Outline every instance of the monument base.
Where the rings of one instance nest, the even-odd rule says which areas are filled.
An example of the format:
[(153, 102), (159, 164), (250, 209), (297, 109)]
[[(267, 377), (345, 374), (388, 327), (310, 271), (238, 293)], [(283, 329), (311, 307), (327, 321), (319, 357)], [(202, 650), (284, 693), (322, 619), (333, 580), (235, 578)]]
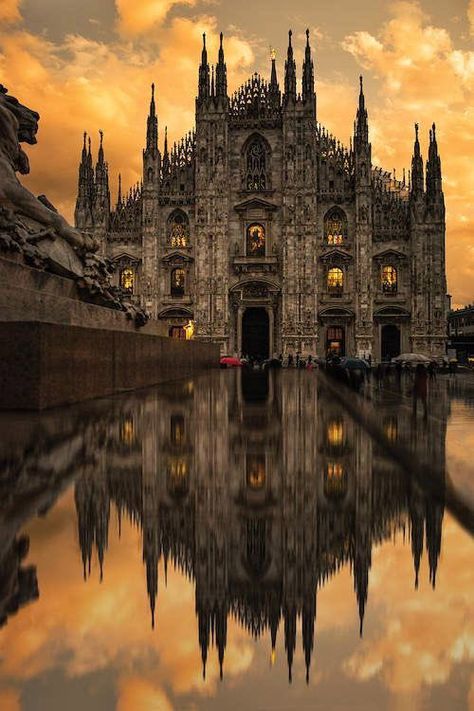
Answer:
[(179, 340), (138, 332), (134, 333), (37, 322), (0, 322), (0, 409), (36, 410), (73, 403), (92, 398), (102, 397), (192, 375), (197, 370), (217, 366), (219, 357), (219, 347), (213, 344)]

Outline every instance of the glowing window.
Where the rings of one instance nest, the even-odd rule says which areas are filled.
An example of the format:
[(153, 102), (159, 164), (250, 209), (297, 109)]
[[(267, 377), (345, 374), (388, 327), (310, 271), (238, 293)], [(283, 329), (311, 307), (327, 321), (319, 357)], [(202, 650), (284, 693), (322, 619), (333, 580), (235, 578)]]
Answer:
[(339, 499), (345, 496), (347, 489), (347, 477), (343, 463), (336, 461), (331, 461), (327, 463), (326, 467), (324, 483), (324, 492), (327, 498)]
[(326, 244), (335, 245), (341, 245), (347, 237), (347, 219), (344, 212), (339, 208), (332, 208), (327, 214), (324, 220), (324, 233)]
[(342, 269), (337, 267), (333, 267), (328, 270), (327, 279), (327, 285), (328, 291), (332, 294), (342, 294), (344, 277)]
[(344, 424), (342, 420), (338, 419), (329, 422), (327, 428), (327, 443), (330, 447), (335, 448), (341, 447), (344, 441)]
[(265, 256), (265, 228), (260, 224), (255, 223), (247, 226), (246, 245), (246, 252), (247, 256), (253, 256), (257, 257), (261, 256)]
[(126, 267), (121, 270), (120, 275), (120, 285), (123, 290), (129, 293), (133, 293), (134, 287), (134, 277), (135, 279), (134, 270), (130, 267)]
[(172, 269), (171, 276), (171, 296), (183, 296), (185, 292), (185, 273), (184, 269), (180, 268)]
[(266, 476), (266, 468), (265, 455), (248, 454), (246, 458), (246, 473), (247, 485), (250, 489), (257, 490), (264, 487)]
[(397, 270), (396, 268), (390, 265), (382, 266), (381, 284), (382, 282), (382, 290), (387, 293), (396, 293), (398, 287)]
[(169, 240), (171, 247), (178, 248), (182, 248), (188, 246), (189, 242), (189, 222), (187, 216), (180, 211), (172, 214), (169, 219)]
[(185, 423), (183, 415), (172, 415), (170, 422), (170, 435), (171, 443), (176, 446), (182, 445), (184, 441), (185, 437)]

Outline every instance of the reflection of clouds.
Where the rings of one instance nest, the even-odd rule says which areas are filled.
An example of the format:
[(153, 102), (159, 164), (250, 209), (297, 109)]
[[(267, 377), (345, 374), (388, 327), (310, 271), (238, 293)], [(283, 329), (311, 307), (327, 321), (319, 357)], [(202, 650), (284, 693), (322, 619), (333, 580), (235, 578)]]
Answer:
[(376, 676), (381, 676), (386, 686), (395, 694), (419, 691), (422, 687), (445, 683), (449, 678), (455, 665), (474, 660), (474, 621), (472, 595), (474, 576), (472, 570), (466, 568), (466, 562), (469, 558), (473, 541), (449, 519), (445, 523), (443, 547), (449, 551), (449, 556), (443, 557), (442, 574), (437, 583), (435, 595), (428, 587), (415, 592), (400, 584), (400, 571), (409, 569), (411, 565), (409, 550), (387, 544), (375, 550), (373, 554), (374, 570), (384, 573), (371, 577), (371, 613), (381, 617), (376, 637), (366, 641), (349, 657), (344, 666), (346, 674), (359, 681), (365, 681)]
[(0, 689), (0, 708), (3, 711), (21, 711), (20, 698), (20, 693), (13, 689)]
[[(168, 588), (160, 590), (160, 605), (155, 632), (150, 631), (149, 618), (140, 557), (137, 553), (141, 546), (140, 532), (128, 522), (122, 522), (122, 536), (120, 542), (115, 527), (111, 525), (104, 584), (100, 584), (97, 565), (87, 583), (82, 585), (75, 536), (75, 517), (73, 496), (71, 490), (61, 500), (45, 521), (36, 521), (31, 525), (32, 548), (30, 554), (38, 566), (41, 594), (37, 603), (10, 621), (0, 636), (0, 677), (19, 681), (30, 680), (56, 668), (62, 668), (67, 676), (78, 677), (108, 668), (140, 670), (137, 675), (120, 683), (122, 709), (162, 707), (146, 705), (156, 691), (157, 698), (166, 703), (159, 684), (165, 681), (177, 693), (187, 693), (193, 690), (206, 695), (212, 694), (219, 680), (218, 658), (210, 657), (205, 684), (202, 679), (202, 670), (199, 649), (196, 644), (197, 626), (194, 610), (194, 585), (175, 570), (168, 571)], [(236, 623), (229, 621), (229, 652), (226, 656), (226, 677), (230, 678), (247, 670), (252, 661), (254, 650), (246, 634)], [(138, 689), (143, 706), (128, 706), (132, 688)], [(0, 691), (8, 699), (15, 699), (15, 691)], [(154, 681), (151, 691), (146, 680), (152, 673)], [(2, 711), (10, 707), (0, 703)]]

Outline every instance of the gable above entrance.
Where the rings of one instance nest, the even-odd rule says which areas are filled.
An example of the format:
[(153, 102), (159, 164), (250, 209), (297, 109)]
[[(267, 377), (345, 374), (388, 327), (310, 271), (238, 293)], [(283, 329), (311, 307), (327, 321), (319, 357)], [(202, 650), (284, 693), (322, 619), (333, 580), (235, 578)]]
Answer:
[(246, 212), (253, 210), (264, 210), (268, 212), (272, 212), (277, 210), (278, 206), (274, 205), (274, 204), (260, 198), (251, 198), (235, 205), (234, 208), (237, 212), (241, 213)]

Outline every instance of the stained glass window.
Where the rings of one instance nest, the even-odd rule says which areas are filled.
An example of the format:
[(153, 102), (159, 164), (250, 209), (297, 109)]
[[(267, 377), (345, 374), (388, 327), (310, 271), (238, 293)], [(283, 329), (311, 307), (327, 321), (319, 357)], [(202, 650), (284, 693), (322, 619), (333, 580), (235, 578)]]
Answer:
[(130, 267), (126, 267), (121, 270), (120, 275), (120, 285), (123, 290), (129, 293), (133, 293), (134, 287), (134, 270)]
[(189, 242), (189, 222), (187, 216), (180, 211), (172, 214), (169, 219), (169, 241), (172, 248), (182, 248), (188, 246)]
[(265, 228), (260, 224), (252, 224), (247, 227), (246, 252), (247, 256), (265, 256)]
[(327, 287), (329, 292), (333, 295), (337, 295), (342, 294), (343, 288), (343, 273), (342, 269), (337, 267), (333, 267), (328, 270), (327, 279)]
[(396, 293), (398, 288), (397, 269), (391, 265), (387, 265), (382, 267), (382, 274), (381, 278), (382, 286), (382, 290), (387, 293)]
[(171, 276), (171, 296), (183, 296), (185, 292), (185, 273), (184, 269), (180, 268), (172, 269)]
[(256, 138), (249, 146), (247, 150), (246, 161), (246, 178), (245, 185), (247, 190), (252, 191), (259, 191), (267, 189), (266, 162), (266, 152), (263, 143), (260, 139)]
[(327, 214), (324, 221), (324, 227), (325, 241), (330, 245), (342, 245), (347, 237), (347, 219), (344, 212), (339, 208), (336, 207), (330, 210)]

